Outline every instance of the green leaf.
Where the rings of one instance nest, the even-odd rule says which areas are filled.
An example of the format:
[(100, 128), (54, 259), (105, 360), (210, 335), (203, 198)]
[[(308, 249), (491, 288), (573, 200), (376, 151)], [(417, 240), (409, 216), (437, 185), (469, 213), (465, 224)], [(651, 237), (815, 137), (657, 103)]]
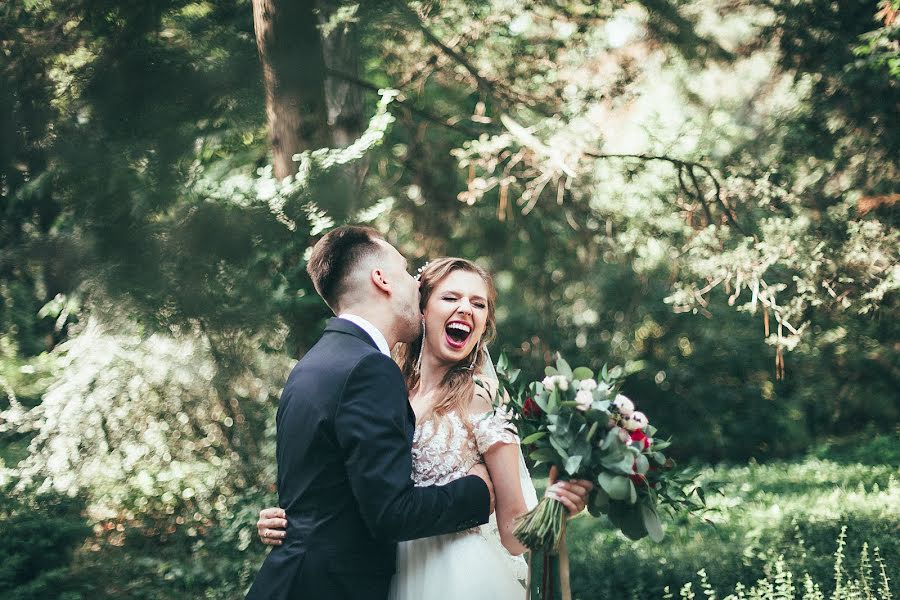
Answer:
[(510, 372), (509, 372), (507, 376), (509, 384), (511, 385), (515, 383), (519, 376), (521, 372), (521, 369), (516, 369)]
[(575, 475), (580, 467), (583, 459), (583, 455), (573, 455), (566, 459), (564, 466), (565, 471), (571, 476)]
[(624, 501), (630, 497), (630, 488), (633, 488), (630, 481), (627, 477), (602, 472), (598, 476), (597, 480), (599, 485), (608, 495), (611, 499)]
[(544, 447), (546, 448), (541, 448), (534, 451), (529, 454), (530, 459), (535, 462), (554, 462), (558, 457), (556, 453), (552, 449)]
[(637, 493), (636, 488), (632, 480), (629, 477), (628, 481), (629, 487), (629, 501), (631, 504), (635, 504), (637, 500)]
[(615, 443), (620, 441), (618, 435), (619, 427), (614, 427), (608, 431), (605, 438), (600, 447), (603, 450), (607, 450), (611, 448)]
[(505, 353), (501, 353), (496, 366), (498, 372), (502, 372), (507, 370), (509, 365), (508, 358)]
[(580, 380), (593, 379), (594, 377), (593, 371), (586, 367), (579, 367), (573, 370), (573, 378)]
[(548, 376), (555, 376), (559, 374), (559, 373), (555, 368), (551, 366), (547, 366), (545, 369), (545, 375)]
[(521, 440), (521, 445), (528, 445), (533, 443), (547, 436), (547, 431), (538, 431), (528, 436)]
[(671, 446), (671, 440), (664, 440), (658, 441), (654, 440), (651, 446), (655, 451), (659, 451), (667, 448)]
[(652, 541), (659, 543), (664, 537), (664, 533), (662, 529), (658, 513), (650, 506), (646, 504), (641, 504), (640, 507), (641, 514), (644, 526), (648, 533)]
[(649, 461), (646, 456), (642, 454), (638, 454), (635, 458), (634, 466), (634, 470), (639, 474), (643, 475), (647, 473), (649, 469)]
[(545, 413), (549, 413), (548, 404), (544, 395), (542, 394), (537, 394), (533, 396), (533, 399), (540, 409)]
[(621, 366), (617, 366), (609, 371), (609, 378), (615, 380), (621, 378), (623, 373), (623, 370)]
[(638, 507), (622, 502), (611, 502), (608, 513), (608, 517), (611, 523), (621, 530), (629, 539), (635, 540), (639, 540), (648, 534)]
[(591, 404), (591, 409), (605, 413), (608, 415), (609, 409), (611, 402), (607, 400), (600, 401), (596, 400)]
[(569, 379), (573, 379), (573, 372), (571, 368), (567, 362), (559, 355), (558, 356), (556, 366), (559, 374)]
[(616, 454), (605, 457), (600, 461), (602, 465), (611, 471), (625, 475), (631, 475), (633, 472), (634, 457), (629, 453), (616, 453)]
[(609, 509), (610, 501), (609, 497), (603, 489), (596, 486), (589, 497), (588, 510), (592, 516), (597, 517), (607, 513)]
[(551, 446), (556, 450), (560, 457), (564, 460), (568, 459), (569, 456), (566, 450), (564, 445), (558, 440), (557, 436), (551, 435), (549, 439)]

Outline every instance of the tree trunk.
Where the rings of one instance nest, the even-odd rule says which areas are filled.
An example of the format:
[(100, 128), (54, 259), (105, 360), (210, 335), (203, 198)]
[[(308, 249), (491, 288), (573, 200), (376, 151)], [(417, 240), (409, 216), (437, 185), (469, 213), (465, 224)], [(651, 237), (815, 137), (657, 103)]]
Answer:
[[(334, 147), (347, 147), (361, 135), (364, 125), (363, 102), (362, 91), (360, 87), (337, 77), (328, 76), (325, 83), (325, 94), (327, 105), (328, 122)], [(359, 26), (355, 23), (345, 23), (337, 26), (322, 38), (324, 59), (327, 69), (359, 78)], [(339, 0), (319, 0), (319, 22), (323, 25), (330, 20), (342, 4)]]
[(274, 175), (281, 179), (296, 172), (296, 166), (292, 159), (293, 155), (307, 149), (329, 145), (327, 110), (324, 85), (326, 72), (314, 0), (253, 0), (253, 15), (258, 50), (263, 71), (269, 136), (273, 154)]

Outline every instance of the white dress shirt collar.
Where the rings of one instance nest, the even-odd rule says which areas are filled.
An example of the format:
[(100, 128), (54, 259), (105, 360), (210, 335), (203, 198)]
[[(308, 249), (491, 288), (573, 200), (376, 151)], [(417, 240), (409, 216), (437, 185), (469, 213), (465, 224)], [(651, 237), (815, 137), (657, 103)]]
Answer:
[(386, 339), (379, 329), (365, 319), (356, 315), (348, 313), (338, 314), (338, 318), (347, 320), (362, 328), (372, 339), (380, 351), (387, 356), (392, 355)]

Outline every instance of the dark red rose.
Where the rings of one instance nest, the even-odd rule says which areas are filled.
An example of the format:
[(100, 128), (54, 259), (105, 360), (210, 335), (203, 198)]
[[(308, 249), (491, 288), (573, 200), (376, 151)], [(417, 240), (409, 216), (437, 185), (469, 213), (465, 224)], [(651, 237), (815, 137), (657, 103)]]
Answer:
[(523, 405), (522, 413), (525, 418), (532, 419), (537, 419), (542, 415), (542, 411), (532, 397), (527, 397)]

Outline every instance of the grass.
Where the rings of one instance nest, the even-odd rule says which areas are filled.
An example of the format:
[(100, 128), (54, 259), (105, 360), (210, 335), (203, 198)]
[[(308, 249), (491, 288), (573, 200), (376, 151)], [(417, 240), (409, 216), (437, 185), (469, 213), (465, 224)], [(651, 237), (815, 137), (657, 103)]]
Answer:
[[(844, 451), (832, 461), (827, 451), (819, 450), (801, 461), (707, 469), (704, 476), (722, 483), (723, 495), (708, 499), (713, 510), (708, 516), (713, 525), (683, 518), (667, 524), (667, 538), (659, 545), (646, 540), (632, 542), (611, 531), (605, 521), (582, 517), (571, 522), (569, 537), (574, 595), (583, 600), (598, 598), (662, 598), (667, 588), (678, 593), (687, 582), (701, 587), (700, 595), (722, 598), (734, 592), (736, 584), (748, 589), (759, 580), (775, 574), (776, 568), (808, 576), (828, 595), (834, 590), (835, 554), (845, 526), (842, 571), (851, 574), (859, 572), (863, 546), (867, 543), (870, 554), (877, 548), (885, 563), (885, 576), (895, 579), (900, 547), (900, 481), (894, 456), (885, 456), (881, 449), (897, 447), (897, 436), (883, 436), (872, 441), (870, 452), (858, 448), (853, 451), (857, 462), (852, 462)], [(876, 464), (886, 458), (890, 464)]]

